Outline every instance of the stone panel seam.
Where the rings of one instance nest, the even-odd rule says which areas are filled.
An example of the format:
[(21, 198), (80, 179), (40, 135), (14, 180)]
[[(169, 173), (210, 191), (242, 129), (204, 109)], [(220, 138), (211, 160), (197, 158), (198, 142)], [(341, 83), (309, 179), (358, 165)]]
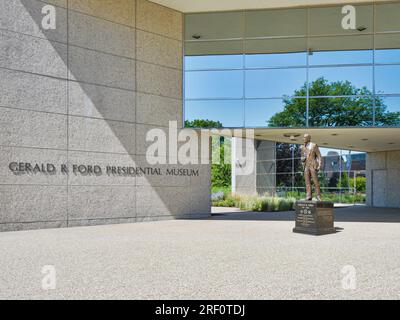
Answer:
[(69, 11), (72, 12), (81, 14), (90, 17), (98, 19), (115, 24), (121, 26), (126, 27), (132, 29), (136, 28), (135, 27), (131, 25), (126, 24), (112, 20), (104, 18), (104, 17), (97, 16), (89, 13), (80, 11), (75, 9), (70, 8)]
[[(135, 34), (135, 58), (137, 59), (138, 48), (137, 31), (137, 27), (138, 5), (138, 0), (135, 0), (134, 9), (135, 10), (134, 14), (135, 20), (134, 19), (135, 26), (134, 30)], [(137, 60), (135, 60), (135, 92), (136, 90), (135, 99), (135, 121), (137, 121), (138, 117), (137, 118), (138, 102), (138, 85), (137, 64)], [(137, 219), (138, 213), (138, 198), (137, 179), (135, 179), (135, 219)], [(135, 125), (135, 152), (136, 154), (138, 149), (137, 140), (136, 142), (138, 132), (137, 131), (137, 125)]]
[[(151, 0), (149, 1), (150, 0), (146, 0), (144, 1), (151, 2), (151, 4), (164, 8), (167, 11), (171, 11), (173, 12), (182, 14), (182, 12), (180, 12), (180, 11), (173, 8), (171, 8), (162, 4), (152, 2)], [(140, 1), (141, 0), (136, 0), (136, 2)]]
[[(115, 21), (107, 19), (87, 13), (88, 12), (82, 12), (75, 9), (69, 9), (70, 12), (73, 12), (85, 15), (91, 17), (95, 18), (108, 22), (118, 25), (126, 27), (131, 29), (135, 29), (159, 36), (168, 39), (177, 41), (182, 42), (182, 39), (179, 39), (163, 34), (137, 27), (137, 13), (136, 11), (135, 24), (136, 26), (133, 26), (122, 23)], [(64, 8), (59, 6), (57, 7), (61, 8), (66, 9)]]
[(48, 2), (44, 0), (36, 0), (39, 2), (43, 2), (41, 3), (48, 4), (53, 5), (53, 6), (58, 8), (67, 9), (68, 6), (68, 1), (70, 0), (67, 0), (67, 6), (65, 7), (64, 7), (60, 5)]
[(44, 36), (45, 37), (41, 37), (30, 34), (8, 29), (0, 27), (0, 31), (3, 31), (7, 33), (11, 33), (19, 35), (26, 37), (29, 37), (35, 39), (40, 40), (51, 43), (55, 43), (67, 46), (68, 42), (64, 42), (57, 40), (49, 39)]
[[(130, 187), (134, 187), (137, 185), (131, 184), (82, 184), (69, 184), (68, 187), (119, 187), (123, 188)], [(6, 183), (8, 184), (0, 183), (0, 186), (25, 186), (50, 187), (58, 187), (58, 188), (62, 187), (66, 187), (65, 183), (60, 185), (56, 184), (27, 184), (29, 183), (23, 184), (14, 184)], [(174, 186), (167, 186), (170, 187), (176, 187)], [(159, 187), (163, 187), (165, 186), (161, 186)], [(142, 185), (145, 186), (147, 185)]]
[(93, 52), (100, 53), (104, 55), (107, 55), (112, 56), (118, 58), (134, 61), (137, 59), (127, 56), (125, 56), (113, 53), (97, 49), (89, 48), (74, 44), (69, 44), (70, 48), (71, 47), (77, 48)]
[[(84, 152), (88, 153), (105, 154), (117, 155), (134, 156), (143, 156), (143, 154), (131, 153), (110, 152), (104, 151), (98, 151), (75, 149), (68, 149), (71, 152)], [(52, 148), (41, 147), (37, 147), (18, 145), (6, 145), (0, 144), (0, 147), (11, 148), (21, 148), (30, 149), (41, 150), (62, 151), (67, 151), (67, 149)]]
[(41, 223), (45, 223), (62, 222), (66, 222), (66, 220), (48, 220), (42, 221), (37, 220), (33, 221), (27, 221), (9, 222), (1, 222), (0, 225), (17, 224), (26, 224)]
[(67, 45), (67, 41), (65, 41), (65, 42), (53, 39), (50, 40), (44, 36), (43, 37), (37, 36), (31, 34), (18, 31), (12, 30), (5, 28), (0, 27), (0, 31), (3, 31), (12, 33), (28, 37), (30, 37), (35, 39), (47, 41), (52, 43), (56, 43), (64, 45)]
[(183, 42), (181, 41), (183, 40), (179, 39), (172, 37), (164, 35), (165, 34), (158, 33), (151, 31), (140, 28), (136, 28), (137, 30), (149, 33), (155, 35), (171, 40), (177, 41), (179, 42)]
[[(67, 115), (68, 113), (67, 120), (67, 138), (66, 136), (67, 142), (67, 163), (69, 166), (69, 107), (70, 103), (69, 98), (70, 94), (69, 93), (69, 85), (67, 81), (67, 93), (66, 91), (67, 97), (66, 96), (67, 106)], [(66, 60), (67, 68), (67, 78), (68, 80), (70, 71), (69, 67), (69, 36), (69, 0), (67, 0), (67, 53), (67, 62)], [(67, 215), (66, 219), (67, 229), (69, 226), (69, 175), (67, 174), (66, 188), (67, 188), (66, 192), (67, 192), (66, 204), (67, 208)]]
[[(178, 101), (182, 101), (183, 99), (182, 97), (178, 98), (177, 97), (169, 96), (138, 90), (133, 90), (101, 84), (90, 82), (78, 80), (63, 78), (53, 76), (49, 75), (32, 72), (4, 67), (0, 66), (0, 69), (2, 69), (10, 71), (19, 73), (23, 73), (37, 76), (42, 77), (46, 77), (57, 80), (74, 82), (75, 83), (79, 83), (96, 86), (112, 89), (124, 90), (125, 91), (139, 93), (153, 96), (158, 97), (172, 99)], [(175, 69), (176, 71), (180, 71), (181, 70)], [(144, 62), (142, 63), (146, 63), (148, 62)], [(165, 66), (161, 66), (159, 67), (163, 67)]]
[(69, 220), (70, 222), (83, 221), (103, 220), (108, 220), (106, 221), (113, 220), (118, 220), (131, 219), (135, 219), (135, 216), (130, 216), (128, 217), (118, 217), (106, 218), (102, 217), (88, 218), (80, 218), (78, 219), (72, 218)]
[[(51, 43), (56, 43), (87, 50), (105, 54), (116, 57), (121, 58), (132, 60), (136, 60), (150, 64), (171, 69), (178, 70), (182, 70), (182, 68), (179, 68), (147, 61), (138, 59), (134, 58), (127, 56), (120, 55), (113, 53), (101, 50), (90, 48), (85, 47), (75, 44), (68, 42), (69, 33), (68, 31), (67, 37), (67, 41), (65, 42), (57, 40), (50, 40), (45, 37), (41, 37), (37, 36), (31, 34), (8, 29), (4, 28), (0, 28), (0, 30), (17, 34), (36, 39), (41, 40), (47, 41)], [(164, 39), (172, 40), (176, 42), (182, 43), (182, 41), (172, 38), (163, 36), (163, 35), (145, 30), (137, 29), (131, 27), (136, 34), (136, 30), (138, 30), (161, 37), (166, 38)], [(108, 22), (115, 23), (108, 20), (104, 20)], [(135, 39), (136, 45), (138, 40)], [(96, 19), (97, 17), (92, 16)], [(69, 13), (66, 14), (69, 16)], [(68, 26), (68, 21), (67, 24)]]
[[(0, 70), (1, 69), (18, 73), (22, 73), (32, 75), (41, 77), (45, 77), (57, 80), (64, 81), (73, 81), (66, 78), (63, 78), (50, 75), (37, 73), (24, 70), (8, 68), (9, 67), (0, 66)], [(74, 81), (77, 82), (79, 81)]]

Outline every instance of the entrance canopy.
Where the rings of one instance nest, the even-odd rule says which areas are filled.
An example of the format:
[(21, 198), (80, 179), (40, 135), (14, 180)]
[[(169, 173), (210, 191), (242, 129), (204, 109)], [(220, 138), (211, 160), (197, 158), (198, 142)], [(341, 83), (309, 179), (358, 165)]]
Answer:
[[(396, 150), (400, 150), (400, 128), (317, 128), (283, 129), (261, 128), (254, 130), (254, 138), (258, 140), (267, 140), (285, 143), (290, 143), (301, 144), (303, 135), (307, 133), (311, 134), (313, 140), (321, 147), (343, 149), (368, 152), (374, 152)], [(246, 130), (232, 130), (233, 136), (245, 138)]]
[[(338, 4), (348, 4), (350, 1), (344, 0), (249, 0), (217, 0), (219, 1), (211, 0), (151, 0), (151, 1), (179, 11), (187, 13), (194, 12), (202, 12), (225, 11), (232, 10), (255, 9), (282, 8), (291, 7), (321, 5)], [(367, 2), (364, 0), (353, 0), (351, 3), (353, 4)], [(377, 0), (374, 2), (383, 2), (383, 0)]]

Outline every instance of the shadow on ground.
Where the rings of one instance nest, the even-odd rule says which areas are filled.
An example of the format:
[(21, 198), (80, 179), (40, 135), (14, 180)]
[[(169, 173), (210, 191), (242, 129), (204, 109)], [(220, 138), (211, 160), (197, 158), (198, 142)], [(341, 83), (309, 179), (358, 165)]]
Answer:
[[(351, 207), (339, 208), (334, 209), (335, 222), (371, 222), (394, 223), (400, 223), (400, 209), (394, 208), (374, 208), (363, 206), (349, 206)], [(212, 216), (207, 220), (243, 220), (266, 221), (294, 221), (295, 217), (294, 211), (288, 212), (247, 212), (239, 211), (236, 209), (231, 210), (216, 208), (216, 209)]]

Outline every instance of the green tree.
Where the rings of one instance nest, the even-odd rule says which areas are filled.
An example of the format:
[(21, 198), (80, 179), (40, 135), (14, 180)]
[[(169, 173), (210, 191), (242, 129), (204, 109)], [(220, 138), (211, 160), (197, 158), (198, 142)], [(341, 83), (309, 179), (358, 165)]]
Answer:
[(222, 123), (218, 121), (209, 120), (205, 119), (196, 119), (191, 121), (187, 120), (185, 122), (185, 127), (188, 128), (222, 128)]
[[(213, 188), (222, 188), (231, 187), (231, 166), (230, 161), (225, 161), (225, 149), (230, 148), (230, 139), (225, 137), (219, 136), (212, 136), (212, 145), (211, 143), (213, 157), (215, 157), (218, 153), (220, 157), (220, 164), (211, 164), (211, 182)], [(222, 128), (222, 123), (218, 121), (207, 120), (199, 119), (191, 121), (185, 120), (185, 128)], [(218, 146), (219, 147), (219, 154), (218, 152)]]
[[(372, 94), (367, 88), (357, 88), (348, 81), (342, 81), (330, 82), (322, 76), (310, 84), (309, 125), (317, 127), (354, 126), (361, 126), (372, 125), (374, 102)], [(269, 127), (301, 127), (305, 125), (307, 108), (306, 99), (284, 97), (284, 110), (276, 114), (269, 119)], [(400, 112), (391, 112), (387, 111), (387, 107), (381, 98), (375, 98), (375, 125), (380, 126), (387, 126), (400, 125)], [(307, 92), (307, 85), (305, 83), (299, 90), (294, 91), (294, 96), (306, 96)], [(332, 98), (312, 98), (312, 96), (329, 96)], [(336, 96), (349, 96), (347, 97), (334, 97)]]

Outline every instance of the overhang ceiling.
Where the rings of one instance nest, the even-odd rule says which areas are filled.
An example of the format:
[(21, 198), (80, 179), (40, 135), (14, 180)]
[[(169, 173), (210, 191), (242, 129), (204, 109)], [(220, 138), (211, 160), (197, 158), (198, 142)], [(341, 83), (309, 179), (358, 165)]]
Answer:
[[(400, 150), (400, 128), (334, 128), (312, 129), (269, 129), (255, 129), (254, 138), (260, 140), (267, 140), (286, 143), (292, 143), (301, 144), (303, 135), (307, 133), (311, 134), (313, 140), (321, 147), (343, 149), (368, 152), (374, 152), (396, 150)], [(243, 137), (245, 130), (238, 130), (234, 136)], [(290, 139), (290, 135), (297, 136), (295, 141)]]
[[(153, 2), (185, 13), (200, 12), (227, 11), (233, 10), (254, 9), (283, 8), (291, 7), (324, 5), (335, 4), (349, 4), (364, 3), (369, 1), (363, 0), (351, 0), (353, 1), (345, 0), (150, 0)], [(375, 0), (375, 2), (391, 2), (386, 0)]]

